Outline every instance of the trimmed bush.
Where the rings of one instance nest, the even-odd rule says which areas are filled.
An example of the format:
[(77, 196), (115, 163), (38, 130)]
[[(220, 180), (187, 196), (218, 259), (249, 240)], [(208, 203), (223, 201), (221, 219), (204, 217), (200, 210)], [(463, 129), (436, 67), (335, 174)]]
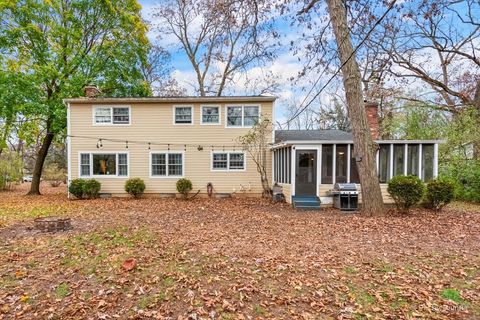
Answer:
[(187, 198), (188, 194), (192, 189), (192, 184), (190, 180), (185, 178), (184, 178), (177, 180), (176, 187), (177, 191), (185, 198)]
[(411, 207), (415, 205), (422, 199), (425, 189), (424, 183), (416, 176), (395, 176), (389, 181), (387, 190), (393, 199), (398, 210), (407, 213)]
[(94, 179), (87, 179), (89, 180), (85, 180), (83, 188), (83, 195), (88, 198), (93, 199), (98, 197), (101, 187), (101, 183)]
[(445, 178), (437, 178), (439, 179), (432, 180), (427, 183), (426, 201), (428, 206), (433, 208), (436, 210), (441, 210), (441, 208), (452, 201), (454, 197), (455, 191), (455, 184), (452, 180)]
[(131, 195), (135, 198), (136, 198), (142, 195), (145, 189), (145, 184), (143, 180), (139, 178), (130, 178), (132, 179), (128, 179), (125, 183), (125, 191)]
[(78, 199), (82, 199), (83, 197), (84, 188), (85, 180), (83, 179), (75, 179), (71, 181), (69, 187), (68, 186), (68, 191), (72, 194)]

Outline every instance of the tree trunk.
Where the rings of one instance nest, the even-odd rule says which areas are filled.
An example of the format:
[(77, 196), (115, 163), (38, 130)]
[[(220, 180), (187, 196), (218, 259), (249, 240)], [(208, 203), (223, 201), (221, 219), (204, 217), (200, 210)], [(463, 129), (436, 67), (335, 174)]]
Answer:
[(327, 0), (327, 3), (340, 58), (342, 65), (343, 82), (347, 101), (347, 107), (351, 124), (354, 146), (357, 154), (361, 157), (361, 161), (357, 163), (361, 184), (363, 213), (367, 215), (380, 215), (384, 213), (384, 206), (375, 163), (376, 147), (372, 138), (366, 115), (363, 96), (361, 86), (361, 74), (355, 57), (350, 37), (350, 33), (348, 28), (346, 10), (342, 0)]
[(44, 164), (50, 146), (54, 138), (54, 134), (51, 130), (51, 119), (47, 120), (46, 135), (43, 140), (41, 148), (38, 152), (34, 168), (31, 186), (30, 190), (26, 195), (40, 195), (40, 182)]
[[(476, 114), (477, 118), (477, 123), (480, 128), (480, 79), (477, 83), (473, 102), (475, 108), (477, 112)], [(480, 137), (475, 137), (473, 143), (473, 158), (477, 160), (480, 160)]]

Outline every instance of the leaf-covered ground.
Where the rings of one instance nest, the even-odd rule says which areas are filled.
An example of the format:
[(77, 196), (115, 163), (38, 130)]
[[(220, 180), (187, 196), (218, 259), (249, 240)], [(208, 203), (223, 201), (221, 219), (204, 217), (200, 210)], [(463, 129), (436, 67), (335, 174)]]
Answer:
[[(89, 201), (68, 201), (63, 188), (44, 188), (45, 195), (38, 197), (24, 197), (25, 185), (14, 192), (0, 193), (0, 319), (332, 319), (480, 319), (480, 205), (453, 204), (440, 214), (418, 210), (407, 216), (392, 215), (380, 218), (366, 218), (356, 214), (342, 214), (333, 210), (318, 212), (296, 212), (287, 205), (274, 204), (258, 199), (196, 199), (189, 201), (170, 199), (101, 199)], [(39, 234), (29, 229), (35, 216), (62, 215), (72, 217), (74, 229), (65, 233)], [(120, 268), (126, 258), (135, 258), (138, 262), (138, 269), (128, 272)]]

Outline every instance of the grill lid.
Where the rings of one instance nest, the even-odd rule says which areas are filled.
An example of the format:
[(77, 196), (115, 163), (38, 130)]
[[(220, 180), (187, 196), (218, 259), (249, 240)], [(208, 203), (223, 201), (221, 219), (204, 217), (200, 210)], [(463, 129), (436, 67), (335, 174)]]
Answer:
[(343, 191), (357, 191), (357, 187), (355, 183), (336, 183), (334, 186), (334, 190)]

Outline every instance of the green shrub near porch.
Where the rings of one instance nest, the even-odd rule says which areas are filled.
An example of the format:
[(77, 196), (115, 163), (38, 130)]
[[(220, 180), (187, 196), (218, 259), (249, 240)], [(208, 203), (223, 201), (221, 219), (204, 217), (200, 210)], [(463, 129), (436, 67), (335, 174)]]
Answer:
[(417, 204), (422, 198), (424, 194), (425, 190), (425, 186), (421, 179), (416, 176), (395, 176), (389, 181), (387, 190), (390, 195), (393, 199), (398, 210), (407, 213), (411, 207)]
[(130, 178), (132, 179), (128, 179), (125, 183), (125, 191), (131, 195), (135, 198), (137, 198), (142, 195), (146, 187), (144, 182), (142, 179), (138, 178)]
[(181, 179), (179, 179), (176, 183), (176, 188), (179, 193), (185, 198), (187, 198), (188, 194), (192, 189), (193, 188), (192, 183), (189, 179), (183, 178)]
[(455, 183), (453, 180), (446, 178), (439, 178), (430, 181), (427, 183), (426, 196), (426, 203), (428, 207), (433, 208), (437, 210), (441, 210), (443, 206), (449, 203), (453, 200), (455, 191)]

